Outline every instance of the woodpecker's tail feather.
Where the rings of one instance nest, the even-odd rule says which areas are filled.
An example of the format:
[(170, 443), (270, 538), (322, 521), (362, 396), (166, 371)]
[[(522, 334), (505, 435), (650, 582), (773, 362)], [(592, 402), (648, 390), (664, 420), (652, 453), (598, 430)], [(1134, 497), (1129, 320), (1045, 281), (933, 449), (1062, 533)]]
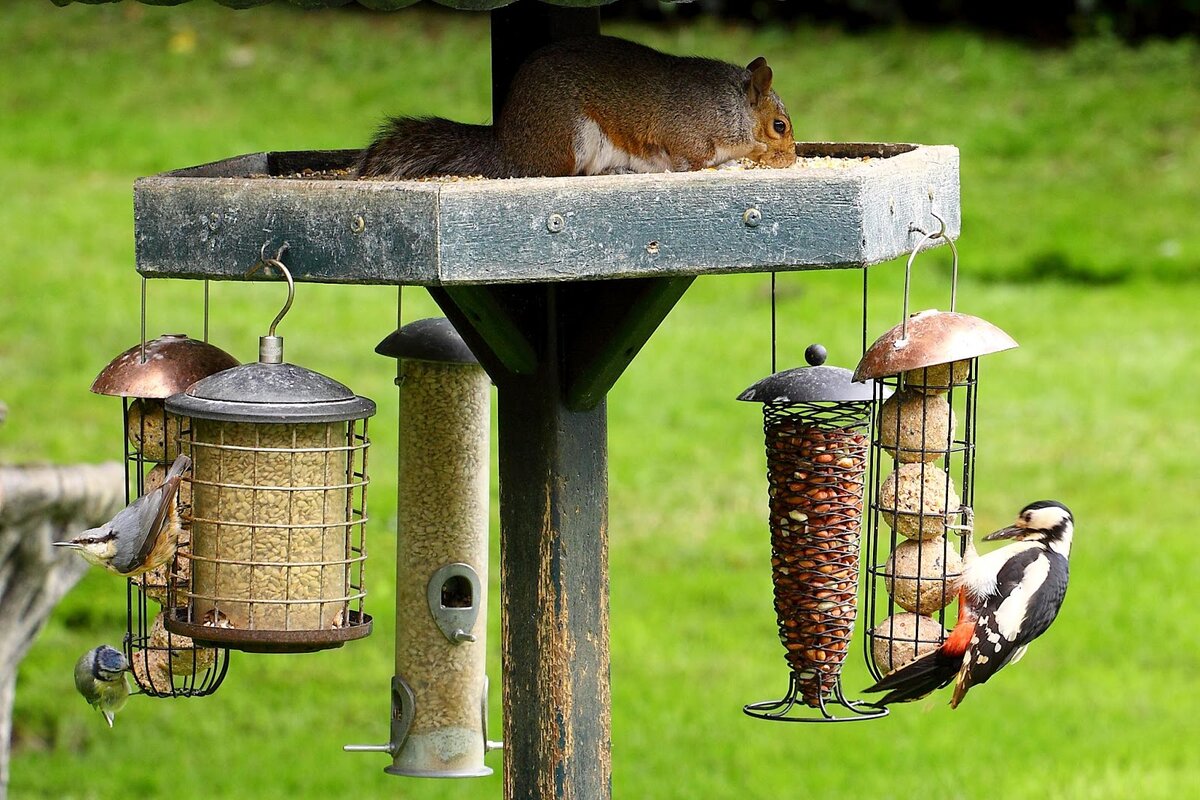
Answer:
[(482, 176), (490, 178), (510, 177), (518, 173), (506, 162), (492, 126), (467, 124), (436, 117), (392, 117), (384, 123), (369, 146), (361, 154), (356, 165), (357, 177), (382, 177), (392, 179), (414, 178), (435, 175)]
[(936, 690), (944, 687), (954, 680), (961, 666), (962, 657), (947, 655), (940, 649), (919, 658), (891, 673), (864, 691), (869, 693), (878, 692), (889, 692), (877, 703), (881, 705), (917, 700)]

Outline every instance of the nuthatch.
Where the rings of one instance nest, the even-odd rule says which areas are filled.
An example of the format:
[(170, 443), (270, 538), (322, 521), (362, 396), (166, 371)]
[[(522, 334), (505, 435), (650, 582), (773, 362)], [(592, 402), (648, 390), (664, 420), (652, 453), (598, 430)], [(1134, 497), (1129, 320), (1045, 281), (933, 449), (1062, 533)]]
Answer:
[(102, 713), (111, 729), (115, 713), (125, 705), (130, 693), (125, 674), (130, 664), (123, 653), (107, 645), (101, 645), (82, 655), (75, 665), (74, 676), (76, 688), (88, 703)]
[(956, 707), (971, 687), (983, 683), (1003, 667), (1022, 658), (1029, 644), (1048, 629), (1060, 610), (1067, 588), (1069, 573), (1068, 561), (1073, 537), (1073, 515), (1058, 501), (1038, 501), (1023, 508), (1014, 524), (988, 535), (984, 540), (1015, 539), (1014, 543), (978, 557), (969, 546), (961, 582), (958, 622), (943, 644), (936, 650), (892, 672), (866, 691), (888, 691), (879, 704), (915, 700), (954, 681), (955, 685), (950, 707)]
[(190, 457), (181, 454), (175, 459), (160, 486), (137, 499), (101, 527), (86, 530), (71, 540), (55, 542), (56, 546), (68, 547), (78, 550), (85, 559), (116, 574), (131, 577), (156, 569), (170, 562), (174, 556), (181, 530), (182, 520), (179, 512), (178, 493), (182, 475), (191, 465)]

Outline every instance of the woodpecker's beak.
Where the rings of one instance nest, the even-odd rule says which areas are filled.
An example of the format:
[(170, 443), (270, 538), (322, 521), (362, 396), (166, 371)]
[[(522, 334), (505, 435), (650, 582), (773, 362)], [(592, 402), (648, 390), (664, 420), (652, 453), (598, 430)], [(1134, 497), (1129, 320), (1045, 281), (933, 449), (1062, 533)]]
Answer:
[(1027, 528), (1015, 525), (1011, 525), (991, 533), (984, 537), (984, 541), (990, 541), (1016, 538), (1028, 532)]

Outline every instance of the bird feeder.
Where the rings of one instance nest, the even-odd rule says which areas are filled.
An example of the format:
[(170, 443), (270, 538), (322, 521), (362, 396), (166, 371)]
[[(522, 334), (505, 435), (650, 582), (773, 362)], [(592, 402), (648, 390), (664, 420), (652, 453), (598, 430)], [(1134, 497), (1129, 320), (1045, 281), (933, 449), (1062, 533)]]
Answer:
[(260, 338), (260, 361), (235, 367), (201, 380), (166, 401), (167, 412), (188, 416), (192, 421), (187, 444), (192, 458), (193, 528), (190, 546), (179, 550), (179, 557), (191, 562), (192, 579), (183, 609), (167, 622), (167, 629), (200, 641), (252, 652), (302, 652), (335, 647), (370, 633), (370, 616), (363, 614), (367, 469), (367, 421), (376, 405), (329, 377), (283, 361), (283, 342), (274, 329), (291, 304), (294, 290), (290, 274), (276, 258), (263, 262), (282, 271), (289, 285), (288, 301), (272, 323), (269, 335)]
[[(865, 594), (869, 629), (864, 645), (869, 669), (877, 679), (939, 646), (946, 636), (946, 608), (956, 600), (965, 551), (972, 528), (979, 357), (1018, 346), (1003, 330), (980, 318), (955, 312), (958, 252), (943, 230), (922, 236), (907, 262), (902, 321), (867, 348), (853, 376), (856, 381), (873, 381), (879, 410), (872, 424), (865, 553), (871, 578)], [(950, 311), (929, 310), (908, 316), (908, 287), (913, 262), (922, 245), (935, 238), (946, 238), (954, 257)], [(888, 597), (879, 598), (881, 584)]]
[[(237, 365), (237, 360), (217, 347), (181, 334), (166, 334), (150, 341), (144, 341), (117, 356), (101, 371), (90, 388), (93, 393), (122, 397), (122, 459), (126, 465), (126, 503), (160, 486), (166, 474), (167, 466), (180, 453), (180, 442), (191, 424), (188, 419), (165, 411), (164, 400), (202, 378)], [(207, 695), (217, 689), (227, 670), (227, 652), (223, 649), (196, 646), (188, 637), (166, 631), (164, 618), (171, 607), (167, 602), (169, 584), (182, 593), (190, 584), (190, 562), (178, 560), (127, 580), (127, 629), (124, 645), (134, 679), (142, 693), (155, 697)], [(191, 483), (185, 478), (180, 487), (180, 502), (184, 509), (184, 546), (191, 526), (186, 510), (191, 504)]]
[[(792, 675), (784, 698), (745, 705), (744, 713), (764, 719), (815, 722), (873, 718), (886, 714), (886, 710), (862, 708), (860, 703), (845, 699), (840, 682), (841, 669), (848, 652), (857, 609), (860, 537), (870, 418), (875, 396), (874, 384), (854, 384), (849, 370), (825, 365), (825, 348), (814, 344), (805, 352), (809, 366), (777, 372), (748, 388), (737, 399), (762, 403), (767, 457), (774, 598), (780, 637)], [(837, 716), (833, 707), (847, 708), (854, 714)], [(819, 709), (820, 716), (799, 713), (805, 708)]]
[(392, 730), (388, 745), (347, 746), (347, 750), (388, 752), (394, 761), (385, 771), (395, 775), (427, 777), (472, 777), (492, 774), (484, 762), (485, 753), (496, 746), (487, 739), (487, 701), (486, 652), (489, 520), (490, 379), (449, 322), (444, 319), (423, 319), (400, 328), (380, 343), (375, 352), (398, 359), (397, 383), (400, 388), (395, 675), (392, 681)]

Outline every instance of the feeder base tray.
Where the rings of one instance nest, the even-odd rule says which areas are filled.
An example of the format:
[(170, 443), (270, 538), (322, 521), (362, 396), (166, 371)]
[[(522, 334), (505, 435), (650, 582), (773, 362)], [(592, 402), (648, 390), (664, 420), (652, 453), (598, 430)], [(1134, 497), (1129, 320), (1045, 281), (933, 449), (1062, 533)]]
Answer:
[(197, 646), (218, 647), (256, 653), (305, 653), (341, 647), (345, 642), (367, 637), (372, 631), (372, 619), (370, 615), (354, 611), (348, 612), (348, 624), (342, 627), (329, 629), (285, 631), (277, 630), (260, 630), (206, 626), (186, 620), (187, 608), (176, 609), (176, 616), (167, 618), (165, 625), (168, 631), (190, 637)]

